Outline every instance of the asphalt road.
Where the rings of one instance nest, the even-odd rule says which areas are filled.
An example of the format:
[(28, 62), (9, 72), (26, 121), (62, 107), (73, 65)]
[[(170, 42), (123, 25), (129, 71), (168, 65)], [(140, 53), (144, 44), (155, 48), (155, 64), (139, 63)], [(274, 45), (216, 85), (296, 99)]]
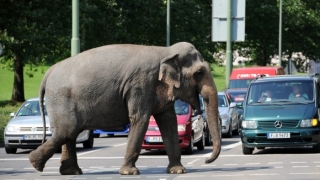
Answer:
[(156, 150), (148, 151), (142, 150), (140, 157), (136, 164), (140, 171), (140, 175), (132, 176), (123, 176), (118, 173), (119, 169), (123, 162), (123, 157), (125, 153), (127, 136), (119, 136), (111, 137), (103, 136), (99, 138), (95, 138), (94, 148), (90, 149), (83, 149), (81, 144), (77, 145), (78, 162), (84, 174), (82, 175), (71, 175), (63, 176), (59, 174), (60, 154), (56, 153), (47, 163), (43, 172), (38, 172), (33, 168), (28, 159), (28, 154), (31, 150), (24, 150), (18, 149), (17, 154), (6, 154), (4, 148), (0, 148), (0, 180), (45, 180), (60, 180), (123, 179), (149, 179), (166, 180), (173, 179), (177, 180), (222, 179), (239, 179), (243, 180), (250, 179), (257, 179), (261, 180), (266, 179), (291, 179), (289, 180), (298, 179), (320, 179), (320, 154), (312, 153), (311, 147), (293, 148), (268, 148), (264, 150), (255, 150), (253, 155), (243, 155), (239, 135), (232, 138), (223, 138), (222, 143), (222, 151), (218, 159), (210, 164), (204, 164), (205, 158), (211, 154), (211, 147), (207, 147), (202, 151), (198, 151), (195, 146), (194, 155), (182, 155), (182, 163), (188, 171), (184, 174), (166, 174), (166, 168), (168, 164), (168, 159), (165, 151), (160, 151)]

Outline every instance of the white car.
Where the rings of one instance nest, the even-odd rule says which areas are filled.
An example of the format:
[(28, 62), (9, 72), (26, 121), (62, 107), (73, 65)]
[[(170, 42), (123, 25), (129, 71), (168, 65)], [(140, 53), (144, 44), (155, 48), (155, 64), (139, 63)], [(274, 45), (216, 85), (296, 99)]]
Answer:
[(234, 132), (236, 135), (238, 132), (239, 123), (238, 118), (238, 111), (236, 107), (236, 103), (229, 100), (226, 95), (225, 92), (218, 92), (218, 107), (220, 116), (222, 120), (222, 135), (228, 138), (231, 138)]
[[(10, 115), (12, 118), (8, 123), (5, 128), (4, 132), (4, 136), (5, 150), (7, 154), (13, 154), (17, 152), (17, 148), (26, 149), (34, 149), (42, 144), (43, 132), (43, 124), (40, 112), (39, 105), (39, 98), (32, 98), (23, 103), (19, 109), (16, 114), (12, 113)], [(83, 148), (92, 148), (94, 141), (93, 131), (88, 130), (84, 130), (79, 134), (77, 139), (77, 143), (83, 143)], [(51, 138), (52, 134), (50, 127), (49, 116), (48, 118), (47, 114), (45, 109), (46, 129), (46, 139)]]

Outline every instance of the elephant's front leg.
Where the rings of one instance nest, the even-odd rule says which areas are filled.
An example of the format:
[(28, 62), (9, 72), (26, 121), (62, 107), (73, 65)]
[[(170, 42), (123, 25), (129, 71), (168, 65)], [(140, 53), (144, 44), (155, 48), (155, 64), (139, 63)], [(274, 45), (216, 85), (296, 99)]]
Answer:
[(147, 129), (150, 116), (144, 116), (146, 117), (141, 117), (138, 121), (136, 117), (133, 121), (131, 118), (130, 132), (128, 136), (128, 139), (126, 153), (124, 160), (124, 163), (121, 168), (120, 167), (119, 173), (123, 175), (139, 175), (140, 173), (138, 169), (136, 168), (135, 164), (138, 159), (139, 155), (141, 151), (142, 142), (143, 142), (145, 134)]
[(166, 151), (168, 155), (169, 159), (169, 164), (167, 168), (167, 173), (176, 173), (180, 174), (186, 172), (186, 170), (181, 163), (181, 150), (179, 144), (177, 125), (177, 122), (176, 115), (173, 109), (171, 110), (160, 114), (154, 115), (154, 116), (159, 127), (162, 136)]

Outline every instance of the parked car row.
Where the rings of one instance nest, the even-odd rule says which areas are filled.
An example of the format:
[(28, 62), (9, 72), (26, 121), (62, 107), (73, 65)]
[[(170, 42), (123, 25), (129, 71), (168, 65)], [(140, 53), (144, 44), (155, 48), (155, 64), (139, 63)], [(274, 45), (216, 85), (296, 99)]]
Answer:
[[(8, 154), (15, 153), (18, 148), (25, 149), (34, 149), (42, 144), (43, 134), (43, 127), (38, 98), (31, 98), (22, 104), (17, 113), (11, 113), (12, 120), (10, 120), (5, 128), (4, 135), (5, 149)], [(185, 151), (186, 154), (193, 154), (194, 145), (199, 150), (203, 150), (205, 146), (212, 145), (212, 140), (207, 123), (203, 99), (200, 95), (199, 97), (202, 113), (202, 114), (195, 113), (190, 104), (177, 99), (174, 104), (178, 125), (179, 142), (181, 149)], [(84, 148), (93, 148), (94, 137), (98, 137), (102, 134), (107, 134), (108, 136), (112, 136), (116, 134), (128, 135), (130, 126), (129, 124), (122, 128), (124, 129), (110, 130), (97, 129), (94, 131), (86, 130), (78, 134), (77, 143), (82, 143)], [(153, 116), (151, 116), (148, 129), (145, 136), (142, 146), (142, 149), (164, 149), (164, 147), (161, 134)], [(225, 124), (232, 122), (236, 123), (235, 114), (230, 115), (229, 117), (228, 112), (234, 112), (233, 109), (234, 106), (230, 107), (230, 103), (226, 98), (224, 93), (222, 97), (219, 93), (219, 99), (222, 98), (225, 101), (224, 104), (219, 104), (219, 111), (222, 116), (219, 116), (220, 128), (220, 133), (227, 131), (229, 131), (229, 125)], [(49, 117), (47, 115), (46, 108), (44, 107), (46, 123), (46, 139), (50, 138), (52, 134)], [(234, 124), (232, 128), (236, 127)]]

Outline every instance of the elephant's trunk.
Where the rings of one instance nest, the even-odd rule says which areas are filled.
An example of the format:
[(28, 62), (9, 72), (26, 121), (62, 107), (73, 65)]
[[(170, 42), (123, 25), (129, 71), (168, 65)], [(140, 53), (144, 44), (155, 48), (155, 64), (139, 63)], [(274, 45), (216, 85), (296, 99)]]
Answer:
[[(200, 94), (201, 94), (204, 100), (206, 115), (207, 113), (207, 122), (210, 133), (212, 138), (213, 144), (213, 151), (210, 157), (206, 159), (205, 163), (210, 163), (214, 161), (219, 155), (221, 150), (220, 126), (221, 126), (219, 118), (218, 104), (218, 100), (217, 89), (214, 83), (212, 84), (202, 86)], [(212, 82), (214, 81), (211, 78)]]

